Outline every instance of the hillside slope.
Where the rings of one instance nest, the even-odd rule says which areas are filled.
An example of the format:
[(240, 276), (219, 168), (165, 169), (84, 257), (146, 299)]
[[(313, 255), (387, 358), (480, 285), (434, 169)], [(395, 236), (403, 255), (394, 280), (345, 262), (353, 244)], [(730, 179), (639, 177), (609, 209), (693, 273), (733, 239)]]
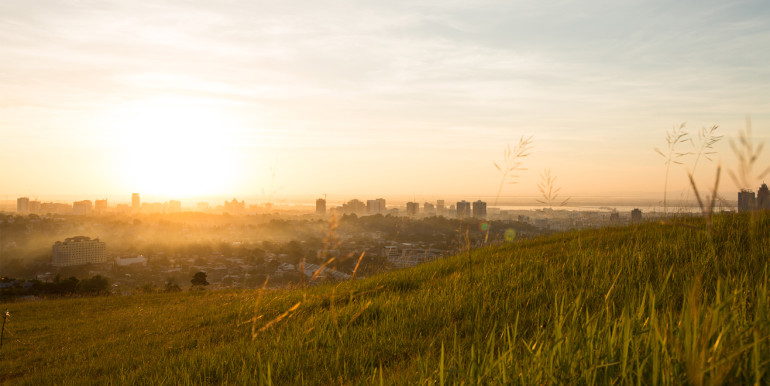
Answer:
[(770, 254), (770, 215), (725, 215), (714, 218), (714, 232), (707, 232), (701, 220), (685, 219), (666, 223), (576, 232), (477, 250), (409, 269), (351, 282), (281, 291), (222, 291), (53, 300), (2, 305), (11, 312), (0, 357), (0, 381), (15, 384), (87, 383), (149, 384), (212, 383), (247, 384), (427, 383), (578, 383), (582, 384), (637, 383), (770, 383), (770, 316), (768, 262)]

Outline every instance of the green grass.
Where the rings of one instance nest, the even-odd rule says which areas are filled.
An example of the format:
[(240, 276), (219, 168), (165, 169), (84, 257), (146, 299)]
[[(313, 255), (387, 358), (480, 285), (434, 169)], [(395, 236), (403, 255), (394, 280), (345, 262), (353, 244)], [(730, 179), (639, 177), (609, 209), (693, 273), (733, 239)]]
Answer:
[(55, 300), (7, 304), (11, 315), (0, 357), (0, 382), (30, 384), (374, 384), (459, 384), (617, 384), (770, 384), (770, 314), (769, 291), (770, 215), (715, 215), (713, 234), (706, 231), (702, 220), (682, 219), (680, 224), (651, 224), (568, 233), (473, 251), (474, 279), (470, 280), (467, 254), (358, 281), (301, 289), (273, 291), (224, 291)]

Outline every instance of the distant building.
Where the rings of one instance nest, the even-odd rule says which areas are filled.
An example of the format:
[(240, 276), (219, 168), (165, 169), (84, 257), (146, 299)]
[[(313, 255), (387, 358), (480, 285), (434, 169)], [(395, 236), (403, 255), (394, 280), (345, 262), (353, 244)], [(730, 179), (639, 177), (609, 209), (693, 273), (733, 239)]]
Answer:
[(44, 202), (46, 203), (41, 203), (40, 208), (40, 213), (45, 214), (71, 214), (74, 208), (68, 204), (62, 203)]
[(371, 200), (367, 200), (366, 205), (366, 210), (367, 214), (380, 214), (386, 212), (385, 202), (387, 202), (382, 198)]
[(198, 202), (196, 205), (196, 209), (199, 211), (203, 212), (207, 212), (209, 210), (209, 206), (208, 202)]
[(611, 214), (610, 212), (610, 217), (609, 219), (611, 223), (617, 223), (620, 221), (620, 217), (618, 212), (614, 211)]
[(52, 265), (58, 267), (71, 266), (95, 263), (102, 263), (106, 261), (106, 244), (98, 239), (91, 239), (85, 236), (75, 236), (77, 237), (68, 238), (63, 242), (57, 241), (52, 248)]
[(97, 215), (105, 214), (108, 210), (109, 206), (108, 205), (108, 201), (107, 199), (103, 199), (101, 200), (95, 200), (94, 205), (94, 210)]
[(456, 209), (457, 217), (460, 218), (470, 217), (471, 215), (471, 203), (464, 200), (456, 203)]
[(143, 202), (141, 205), (141, 212), (146, 214), (157, 213), (166, 213), (168, 209), (168, 203), (159, 203), (155, 202), (153, 203)]
[(239, 201), (233, 197), (232, 201), (225, 201), (224, 207), (224, 211), (231, 214), (241, 214), (245, 212), (245, 201)]
[(487, 214), (487, 203), (480, 200), (477, 200), (477, 201), (473, 203), (473, 217), (482, 219), (486, 218)]
[(326, 200), (322, 198), (320, 198), (316, 200), (316, 214), (322, 216), (326, 214)]
[(89, 200), (84, 200), (82, 201), (77, 201), (73, 203), (73, 207), (72, 214), (76, 215), (90, 216), (93, 212), (93, 203)]
[(419, 212), (419, 203), (415, 202), (407, 202), (406, 207), (407, 216), (416, 216)]
[(28, 205), (29, 213), (40, 214), (41, 212), (41, 202), (37, 200), (31, 200), (33, 201), (29, 201), (29, 207)]
[(117, 204), (115, 207), (115, 209), (116, 213), (121, 214), (128, 214), (130, 211), (130, 205), (128, 204)]
[(764, 181), (757, 192), (756, 206), (758, 210), (770, 210), (770, 191)]
[(434, 205), (431, 203), (425, 202), (423, 205), (423, 212), (427, 215), (434, 215), (436, 214), (436, 210)]
[(177, 213), (181, 212), (181, 201), (177, 200), (169, 200), (168, 205), (168, 212), (171, 213)]
[(379, 206), (376, 200), (367, 200), (366, 203), (366, 213), (369, 214), (376, 214), (379, 212), (378, 208)]
[(139, 255), (139, 256), (131, 258), (125, 258), (117, 257), (115, 260), (116, 265), (122, 267), (137, 264), (139, 264), (146, 267), (148, 259), (142, 255)]
[(445, 210), (445, 201), (443, 200), (437, 200), (436, 205), (436, 211), (437, 215), (443, 215)]
[(17, 208), (16, 212), (22, 214), (30, 213), (29, 212), (29, 198), (27, 197), (21, 197), (17, 199)]
[(132, 193), (132, 212), (137, 213), (139, 213), (141, 209), (141, 203), (139, 193)]
[(633, 223), (637, 223), (642, 221), (642, 212), (640, 209), (636, 208), (631, 211), (631, 220)]
[(754, 192), (746, 189), (742, 189), (738, 194), (738, 213), (745, 212), (749, 212), (755, 209), (756, 205), (756, 200)]

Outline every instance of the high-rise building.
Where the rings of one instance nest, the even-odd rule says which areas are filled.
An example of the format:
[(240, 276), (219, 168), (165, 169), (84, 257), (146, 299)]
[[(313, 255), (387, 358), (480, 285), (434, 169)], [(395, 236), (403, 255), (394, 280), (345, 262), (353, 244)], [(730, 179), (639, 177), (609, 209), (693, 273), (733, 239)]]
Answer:
[(642, 212), (640, 209), (636, 208), (631, 211), (631, 221), (634, 223), (638, 223), (642, 221)]
[(85, 236), (75, 236), (77, 237), (68, 238), (63, 242), (57, 241), (52, 248), (52, 265), (58, 267), (80, 265), (92, 263), (102, 263), (106, 261), (106, 244), (98, 239), (91, 239)]
[(418, 214), (419, 210), (419, 203), (415, 202), (407, 202), (406, 207), (407, 216), (415, 216)]
[(17, 208), (16, 212), (19, 213), (24, 214), (29, 213), (29, 198), (27, 197), (19, 197), (21, 198), (17, 198)]
[(477, 201), (473, 203), (473, 217), (482, 219), (486, 218), (487, 214), (487, 203), (480, 200), (477, 200)]
[(367, 200), (366, 203), (366, 210), (367, 214), (375, 214), (379, 213), (379, 205), (377, 201), (375, 200)]
[(132, 212), (137, 213), (139, 213), (141, 209), (141, 203), (139, 193), (132, 193)]
[(756, 205), (757, 209), (762, 210), (770, 210), (770, 191), (764, 181), (757, 192), (757, 196)]
[(443, 215), (445, 210), (445, 201), (443, 200), (437, 200), (436, 207), (437, 216), (438, 215)]
[(381, 198), (372, 200), (367, 200), (366, 204), (366, 208), (367, 214), (378, 214), (386, 212), (385, 203), (385, 199)]
[(435, 206), (431, 203), (425, 202), (423, 205), (423, 213), (425, 213), (425, 215), (435, 215), (436, 213)]
[(471, 215), (471, 203), (464, 200), (457, 202), (456, 207), (457, 218), (463, 218), (470, 217)]
[(239, 201), (235, 198), (233, 198), (232, 201), (225, 201), (224, 207), (224, 211), (231, 214), (241, 214), (245, 212), (245, 201)]
[(73, 209), (72, 213), (75, 215), (82, 215), (87, 216), (93, 214), (93, 203), (89, 200), (84, 200), (82, 201), (77, 201), (73, 203)]
[(316, 214), (322, 216), (326, 214), (326, 199), (320, 198), (316, 200)]
[(746, 189), (742, 189), (738, 194), (738, 209), (739, 213), (744, 212), (749, 212), (755, 209), (756, 205), (756, 200), (754, 192)]
[(108, 202), (107, 198), (102, 200), (95, 200), (94, 205), (94, 210), (97, 215), (101, 215), (106, 213), (108, 210)]

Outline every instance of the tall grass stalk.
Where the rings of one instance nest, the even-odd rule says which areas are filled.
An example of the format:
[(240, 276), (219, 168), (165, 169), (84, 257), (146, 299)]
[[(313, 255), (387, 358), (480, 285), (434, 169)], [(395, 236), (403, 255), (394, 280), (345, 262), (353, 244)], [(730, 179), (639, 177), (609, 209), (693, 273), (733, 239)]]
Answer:
[[(442, 375), (444, 384), (770, 384), (770, 272), (767, 259), (770, 243), (770, 212), (757, 212), (754, 222), (745, 214), (713, 214), (711, 234), (652, 222), (634, 225), (570, 232), (473, 250), (474, 272), (474, 283), (469, 282), (466, 252), (410, 268), (353, 281), (281, 290), (232, 290), (151, 294), (97, 298), (76, 298), (13, 303), (13, 340), (6, 341), (0, 366), (0, 384), (51, 384), (63, 379), (72, 384), (365, 384), (440, 384)], [(240, 324), (239, 309), (255, 309), (255, 320)], [(679, 221), (703, 230), (705, 218), (682, 217)]]
[(502, 163), (493, 162), (493, 164), (501, 175), (501, 179), (493, 206), (497, 206), (500, 197), (504, 186), (506, 182), (513, 184), (518, 183), (519, 174), (514, 174), (527, 169), (521, 167), (522, 159), (528, 157), (533, 146), (532, 136), (526, 137), (522, 136), (517, 144), (512, 149), (509, 143), (504, 150), (504, 158)]
[(692, 153), (686, 152), (677, 152), (676, 149), (677, 145), (687, 141), (689, 134), (684, 130), (685, 124), (684, 122), (677, 126), (673, 126), (671, 130), (666, 132), (666, 139), (667, 145), (665, 152), (657, 148), (653, 149), (664, 158), (664, 163), (666, 166), (666, 171), (664, 183), (664, 191), (663, 202), (664, 214), (667, 214), (667, 191), (671, 165), (671, 163), (680, 165), (683, 163), (678, 159)]
[(541, 182), (537, 185), (543, 199), (538, 199), (535, 201), (542, 203), (550, 208), (553, 208), (555, 201), (558, 206), (565, 206), (570, 199), (569, 197), (559, 202), (559, 193), (562, 189), (560, 187), (556, 187), (555, 184), (557, 177), (551, 175), (551, 169), (545, 169), (541, 176)]
[(5, 326), (7, 319), (9, 319), (10, 315), (9, 311), (7, 308), (3, 314), (2, 327), (0, 327), (0, 349), (2, 349), (4, 336)]
[(712, 218), (717, 197), (721, 171), (721, 164), (717, 168), (715, 182), (714, 186), (711, 192), (711, 196), (706, 196), (705, 199), (708, 203), (708, 206), (704, 205), (704, 201), (702, 200), (695, 182), (692, 173), (688, 173), (688, 178), (704, 218), (706, 218), (706, 224), (709, 232), (713, 232)]
[(739, 189), (752, 189), (756, 181), (762, 178), (770, 172), (770, 165), (760, 173), (755, 174), (755, 170), (756, 164), (763, 150), (764, 142), (754, 145), (752, 130), (751, 119), (747, 116), (745, 130), (739, 130), (738, 142), (737, 143), (731, 139), (730, 144), (732, 150), (737, 159), (738, 163), (736, 171), (728, 170), (730, 177)]
[(705, 158), (709, 161), (713, 161), (712, 158), (718, 152), (714, 151), (713, 146), (720, 141), (724, 137), (721, 135), (717, 135), (716, 132), (718, 128), (718, 125), (714, 125), (710, 128), (702, 127), (698, 134), (698, 145), (691, 141), (695, 149), (695, 157), (692, 168), (690, 173), (694, 175), (696, 172), (697, 167), (701, 158)]

